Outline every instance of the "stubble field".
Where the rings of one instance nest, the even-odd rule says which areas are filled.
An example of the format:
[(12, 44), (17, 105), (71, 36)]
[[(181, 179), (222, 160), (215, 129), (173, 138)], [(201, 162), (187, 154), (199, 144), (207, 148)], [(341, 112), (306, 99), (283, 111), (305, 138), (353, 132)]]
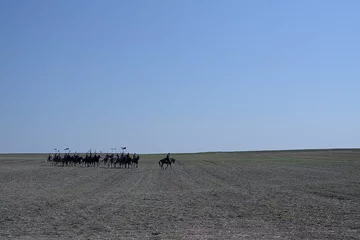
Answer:
[(45, 163), (46, 155), (0, 155), (0, 239), (268, 239), (360, 239), (360, 150), (252, 152), (187, 154), (172, 155), (177, 161), (172, 169), (161, 170), (156, 162), (165, 156), (153, 155), (140, 155), (139, 169), (114, 169), (87, 167), (56, 167)]

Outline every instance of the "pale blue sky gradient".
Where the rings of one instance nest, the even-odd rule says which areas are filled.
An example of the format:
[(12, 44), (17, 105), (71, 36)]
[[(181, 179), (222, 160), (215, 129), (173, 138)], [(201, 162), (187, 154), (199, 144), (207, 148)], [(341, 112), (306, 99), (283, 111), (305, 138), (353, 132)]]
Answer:
[(127, 146), (129, 151), (141, 153), (154, 152), (182, 152), (273, 149), (360, 147), (360, 22), (360, 1), (306, 0), (302, 1), (232, 0), (180, 0), (128, 1), (108, 0), (104, 1), (72, 0), (53, 1), (43, 0), (28, 1), (5, 0), (0, 3), (0, 152), (50, 152), (54, 148), (69, 147), (73, 150), (86, 151), (91, 148), (106, 151), (113, 147)]

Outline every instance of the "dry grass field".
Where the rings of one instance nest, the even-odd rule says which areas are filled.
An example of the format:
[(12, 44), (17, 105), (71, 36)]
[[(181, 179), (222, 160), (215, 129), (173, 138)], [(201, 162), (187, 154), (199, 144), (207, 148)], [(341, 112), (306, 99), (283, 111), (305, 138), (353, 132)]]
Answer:
[(52, 166), (45, 163), (46, 155), (0, 155), (0, 239), (180, 239), (360, 239), (360, 150), (314, 150), (308, 151), (239, 152), (227, 153), (210, 153), (173, 155), (177, 160), (172, 169), (161, 170), (157, 162), (164, 155), (140, 155), (139, 169), (109, 169), (102, 167), (66, 167)]

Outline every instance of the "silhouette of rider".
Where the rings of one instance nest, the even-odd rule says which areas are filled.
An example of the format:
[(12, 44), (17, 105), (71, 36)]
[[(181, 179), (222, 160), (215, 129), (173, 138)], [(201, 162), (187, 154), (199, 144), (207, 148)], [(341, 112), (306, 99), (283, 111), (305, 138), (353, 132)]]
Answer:
[(168, 153), (166, 157), (166, 160), (169, 161), (170, 159), (170, 153)]

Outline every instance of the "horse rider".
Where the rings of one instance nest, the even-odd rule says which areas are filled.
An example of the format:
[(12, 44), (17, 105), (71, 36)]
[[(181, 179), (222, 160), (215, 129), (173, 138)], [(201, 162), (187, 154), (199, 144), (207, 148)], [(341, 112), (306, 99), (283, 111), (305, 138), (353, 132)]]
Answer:
[(170, 153), (168, 153), (166, 157), (166, 160), (169, 161), (170, 161)]
[(133, 154), (133, 159), (137, 158), (136, 157), (136, 153)]

